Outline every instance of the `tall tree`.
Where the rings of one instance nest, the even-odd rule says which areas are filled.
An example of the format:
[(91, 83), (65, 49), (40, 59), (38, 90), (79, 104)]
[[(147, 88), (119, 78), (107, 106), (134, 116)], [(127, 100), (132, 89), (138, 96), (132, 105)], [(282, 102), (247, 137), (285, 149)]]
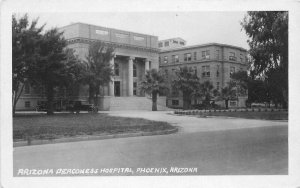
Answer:
[(196, 96), (201, 97), (203, 100), (203, 104), (206, 106), (210, 106), (210, 103), (211, 99), (217, 95), (218, 95), (217, 90), (214, 89), (213, 85), (210, 81), (206, 81), (202, 83), (201, 83), (199, 87), (196, 92)]
[(278, 97), (274, 100), (283, 100), (281, 101), (284, 107), (287, 107), (288, 103), (288, 12), (284, 11), (260, 11), (258, 12), (248, 12), (241, 24), (249, 38), (248, 43), (250, 47), (251, 64), (255, 75), (258, 76), (262, 76), (266, 79), (268, 83), (272, 84), (272, 81), (274, 81), (277, 79), (271, 77), (275, 74), (267, 73), (277, 71), (276, 75), (280, 74), (281, 80), (277, 80), (280, 82), (278, 90), (269, 92), (280, 92), (276, 94), (271, 94)]
[(186, 67), (181, 68), (177, 71), (176, 72), (176, 78), (177, 79), (173, 80), (172, 86), (174, 90), (175, 89), (181, 91), (183, 98), (183, 109), (189, 109), (191, 105), (191, 97), (196, 94), (196, 92), (200, 85), (199, 79), (195, 73), (196, 72), (193, 72), (189, 71), (188, 67), (184, 66)]
[(84, 82), (85, 77), (87, 73), (85, 64), (81, 62), (81, 61), (77, 55), (75, 55), (75, 50), (70, 48), (66, 48), (65, 50), (66, 58), (65, 62), (66, 64), (66, 74), (67, 72), (66, 78), (68, 79), (66, 87), (67, 87), (67, 93), (68, 97), (78, 96), (80, 84), (83, 84)]
[(151, 69), (146, 72), (145, 79), (140, 83), (141, 89), (141, 90), (147, 92), (145, 93), (151, 94), (152, 98), (152, 111), (157, 111), (157, 96), (159, 92), (164, 90), (167, 88), (165, 82), (165, 77), (156, 69)]
[(236, 90), (234, 85), (235, 85), (232, 81), (228, 83), (227, 86), (221, 89), (221, 95), (225, 102), (225, 106), (227, 110), (228, 108), (228, 104), (229, 100), (234, 99), (236, 99)]
[(36, 62), (37, 60), (38, 52), (37, 54), (39, 44), (41, 39), (41, 33), (44, 27), (45, 26), (37, 27), (38, 19), (33, 20), (30, 24), (29, 22), (27, 14), (26, 14), (18, 20), (14, 14), (12, 17), (12, 73), (13, 79), (12, 77), (13, 84), (12, 82), (13, 105), (13, 116), (15, 113), (16, 105), (20, 96), (24, 90), (25, 81), (30, 82), (28, 73), (29, 68), (31, 63)]
[(42, 36), (42, 40), (39, 46), (38, 56), (38, 62), (32, 63), (29, 69), (29, 78), (34, 81), (33, 85), (44, 86), (46, 90), (47, 104), (47, 114), (49, 115), (53, 114), (54, 106), (55, 87), (65, 85), (67, 85), (69, 80), (67, 78), (68, 73), (67, 72), (66, 59), (66, 54), (64, 50), (66, 46), (66, 40), (62, 37), (62, 33), (55, 28), (48, 31)]
[(88, 53), (84, 62), (86, 63), (86, 73), (85, 80), (86, 82), (89, 86), (89, 102), (91, 103), (95, 102), (95, 105), (98, 105), (98, 98), (100, 90), (100, 86), (103, 86), (111, 81), (111, 77), (114, 73), (113, 72), (113, 68), (110, 64), (110, 60), (114, 57), (114, 48), (102, 42), (94, 42), (96, 43), (92, 43), (89, 47)]
[(256, 79), (248, 75), (246, 71), (240, 71), (233, 74), (232, 75), (232, 79), (233, 85), (236, 89), (238, 97), (239, 96), (243, 96), (247, 94), (248, 92), (248, 98), (247, 102), (249, 105), (253, 102), (260, 102), (258, 103), (265, 102), (270, 102), (269, 94), (266, 82), (261, 79), (257, 78)]

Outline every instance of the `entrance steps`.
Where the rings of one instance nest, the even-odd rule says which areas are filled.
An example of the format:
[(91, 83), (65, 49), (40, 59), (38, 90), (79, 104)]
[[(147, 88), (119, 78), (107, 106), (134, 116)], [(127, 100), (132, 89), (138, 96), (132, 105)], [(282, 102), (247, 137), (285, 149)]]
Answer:
[[(139, 97), (134, 96), (130, 97), (111, 97), (110, 102), (110, 111), (117, 111), (136, 110), (140, 110), (151, 111), (152, 109), (152, 99), (147, 97)], [(172, 110), (168, 108), (166, 106), (166, 97), (158, 97), (157, 102), (157, 109), (160, 111)]]

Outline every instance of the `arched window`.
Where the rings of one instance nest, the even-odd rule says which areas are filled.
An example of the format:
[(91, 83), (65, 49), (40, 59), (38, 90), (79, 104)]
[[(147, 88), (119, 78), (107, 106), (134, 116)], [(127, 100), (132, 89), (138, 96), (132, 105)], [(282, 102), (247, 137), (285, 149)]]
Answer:
[(115, 76), (119, 76), (119, 65), (120, 64), (116, 63), (114, 65), (114, 72)]
[(133, 64), (133, 77), (137, 77), (137, 68), (135, 64)]

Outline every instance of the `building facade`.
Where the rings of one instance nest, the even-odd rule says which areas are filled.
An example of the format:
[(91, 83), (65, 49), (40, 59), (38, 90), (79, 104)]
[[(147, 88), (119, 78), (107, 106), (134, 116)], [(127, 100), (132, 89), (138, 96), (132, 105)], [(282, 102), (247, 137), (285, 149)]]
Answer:
[[(145, 72), (150, 69), (159, 69), (158, 58), (158, 37), (144, 34), (109, 28), (98, 26), (81, 23), (75, 23), (70, 25), (68, 25), (58, 29), (62, 31), (64, 37), (67, 41), (67, 47), (74, 49), (75, 53), (81, 60), (85, 60), (88, 53), (89, 45), (95, 41), (100, 41), (114, 47), (114, 58), (109, 62), (114, 68), (115, 76), (112, 77), (110, 82), (105, 86), (101, 88), (100, 95), (101, 93), (100, 105), (102, 110), (110, 110), (110, 99), (113, 97), (120, 97), (145, 96), (145, 93), (141, 91), (138, 85), (139, 81), (145, 76)], [(37, 104), (45, 99), (45, 97), (39, 94), (27, 85), (26, 88), (19, 100), (17, 105), (17, 109), (22, 110), (33, 110)], [(73, 100), (82, 100), (87, 101), (89, 95), (88, 90), (88, 86), (80, 86), (79, 91), (77, 96), (68, 97)]]
[[(114, 57), (109, 63), (114, 67), (114, 75), (109, 83), (100, 88), (99, 106), (101, 110), (110, 110), (114, 109), (118, 110), (127, 109), (151, 109), (151, 101), (139, 87), (139, 83), (143, 78), (147, 70), (152, 69), (160, 69), (166, 76), (170, 91), (166, 97), (159, 97), (159, 103), (162, 107), (167, 106), (173, 108), (178, 108), (182, 107), (182, 98), (178, 92), (171, 89), (171, 82), (175, 75), (175, 70), (183, 66), (187, 66), (191, 71), (195, 71), (201, 81), (210, 80), (213, 84), (215, 89), (220, 90), (225, 87), (230, 80), (230, 75), (234, 72), (242, 70), (247, 70), (246, 50), (239, 47), (229, 45), (214, 43), (191, 46), (186, 46), (186, 41), (181, 38), (174, 38), (158, 41), (158, 37), (150, 35), (104, 27), (81, 23), (75, 23), (59, 28), (67, 42), (67, 47), (74, 49), (75, 53), (81, 60), (85, 60), (88, 53), (89, 45), (96, 41), (100, 41), (115, 48)], [(38, 89), (30, 87), (29, 83), (25, 83), (24, 89), (16, 106), (16, 110), (34, 110), (38, 104), (46, 101), (45, 92), (43, 89)], [(89, 91), (88, 86), (80, 85), (77, 94), (73, 96), (66, 96), (66, 92), (62, 92), (59, 88), (56, 93), (55, 99), (58, 106), (63, 107), (66, 100), (79, 100), (88, 101)], [(236, 106), (243, 107), (243, 99), (229, 103), (232, 107)], [(142, 99), (147, 97), (147, 101)]]
[[(213, 43), (200, 45), (186, 46), (177, 48), (161, 49), (159, 56), (159, 62), (160, 70), (166, 75), (169, 85), (170, 91), (167, 95), (167, 106), (174, 108), (180, 108), (183, 106), (183, 102), (182, 97), (178, 91), (172, 90), (171, 86), (171, 80), (176, 79), (175, 72), (180, 67), (187, 66), (190, 71), (194, 71), (200, 79), (202, 83), (203, 82), (208, 80), (213, 84), (214, 88), (221, 92), (221, 89), (227, 86), (231, 78), (231, 74), (238, 71), (247, 71), (247, 53), (245, 49), (239, 47), (223, 44)], [(236, 101), (231, 101), (229, 104), (230, 107), (244, 107), (246, 98), (248, 97), (242, 96)], [(217, 101), (218, 105), (225, 106), (224, 101)], [(193, 101), (192, 99), (192, 104), (198, 103), (198, 101)]]

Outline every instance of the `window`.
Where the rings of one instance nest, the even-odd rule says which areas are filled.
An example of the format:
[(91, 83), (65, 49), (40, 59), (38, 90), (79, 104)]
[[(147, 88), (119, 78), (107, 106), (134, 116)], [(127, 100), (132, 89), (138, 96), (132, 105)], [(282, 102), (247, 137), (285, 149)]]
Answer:
[(185, 43), (184, 42), (180, 42), (180, 45), (185, 45)]
[(197, 60), (197, 52), (194, 52), (194, 60)]
[(210, 66), (208, 65), (206, 66), (202, 66), (202, 77), (210, 77)]
[(24, 90), (24, 94), (30, 94), (30, 86), (29, 82), (25, 82)]
[(165, 46), (169, 46), (169, 41), (167, 41), (165, 42), (164, 43)]
[(137, 77), (137, 68), (135, 64), (133, 64), (133, 77)]
[(163, 47), (163, 45), (161, 41), (158, 45), (159, 47)]
[(243, 54), (240, 54), (240, 62), (243, 62)]
[(197, 68), (198, 67), (194, 66), (194, 72), (196, 76), (197, 74)]
[(220, 88), (220, 83), (218, 81), (216, 84), (216, 89), (219, 90)]
[(184, 61), (191, 61), (191, 53), (187, 53), (185, 54), (184, 55)]
[(137, 82), (133, 82), (133, 95), (137, 95)]
[(193, 68), (191, 67), (189, 67), (189, 72), (193, 72)]
[(216, 59), (219, 59), (219, 50), (216, 50)]
[(127, 38), (129, 36), (127, 34), (117, 33), (114, 35), (119, 38)]
[(220, 70), (220, 65), (217, 65), (217, 68), (216, 77), (220, 77), (219, 76), (220, 72), (219, 74)]
[(204, 51), (202, 51), (202, 59), (209, 59), (210, 57), (210, 51), (208, 50)]
[(114, 72), (115, 76), (119, 76), (119, 64), (118, 63), (114, 63)]
[(231, 78), (233, 73), (235, 73), (235, 67), (230, 67), (230, 78)]
[(235, 53), (234, 52), (230, 52), (229, 55), (229, 60), (234, 61), (236, 61)]
[(151, 69), (152, 66), (152, 62), (150, 61), (149, 61), (149, 68), (151, 71), (152, 67)]
[(166, 56), (164, 56), (164, 63), (168, 63), (168, 57)]
[(175, 63), (175, 55), (172, 55), (172, 63)]
[(174, 40), (173, 41), (174, 44), (178, 44), (178, 41)]
[(25, 101), (25, 108), (30, 108), (30, 101)]
[(96, 34), (103, 35), (108, 35), (109, 32), (105, 30), (96, 30), (96, 32), (95, 30)]
[(159, 57), (159, 63), (161, 63), (161, 57)]
[(178, 63), (179, 62), (179, 58), (178, 55), (172, 55), (172, 63)]
[(230, 101), (230, 104), (228, 105), (232, 106), (236, 106), (237, 104), (237, 102), (235, 101)]
[(134, 36), (133, 39), (137, 41), (143, 41), (144, 39), (144, 37)]
[(172, 100), (172, 105), (177, 106), (179, 105), (179, 100)]

